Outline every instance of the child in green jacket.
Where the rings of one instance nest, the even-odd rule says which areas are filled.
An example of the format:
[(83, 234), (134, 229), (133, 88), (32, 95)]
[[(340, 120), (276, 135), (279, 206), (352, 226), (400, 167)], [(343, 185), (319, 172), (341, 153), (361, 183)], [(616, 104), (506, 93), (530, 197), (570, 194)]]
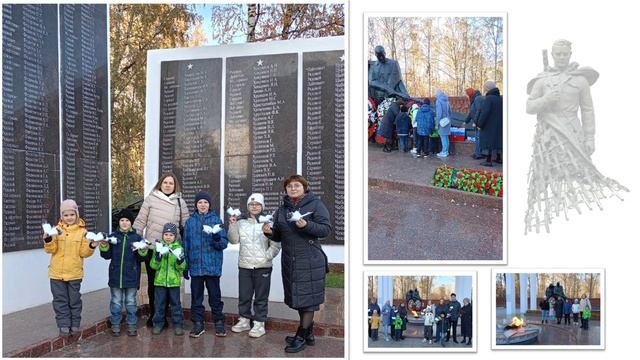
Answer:
[(153, 328), (152, 332), (155, 336), (161, 333), (165, 322), (165, 310), (167, 299), (171, 304), (171, 314), (175, 335), (180, 336), (184, 334), (184, 321), (180, 299), (180, 289), (183, 271), (186, 269), (186, 264), (184, 251), (180, 244), (176, 241), (177, 231), (177, 225), (170, 223), (166, 223), (163, 229), (162, 241), (156, 242), (151, 262), (151, 268), (157, 271), (154, 280), (155, 290), (155, 297), (154, 301), (155, 313), (153, 319)]
[(403, 320), (401, 316), (397, 315), (396, 316), (393, 322), (394, 327), (395, 331), (395, 340), (398, 341), (400, 340), (400, 336), (402, 329), (403, 324)]

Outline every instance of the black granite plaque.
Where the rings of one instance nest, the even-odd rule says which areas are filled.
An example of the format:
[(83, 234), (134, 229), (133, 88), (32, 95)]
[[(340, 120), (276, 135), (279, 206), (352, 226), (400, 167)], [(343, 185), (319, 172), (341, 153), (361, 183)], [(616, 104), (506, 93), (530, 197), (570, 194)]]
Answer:
[(3, 252), (42, 248), (42, 222), (56, 223), (59, 217), (59, 117), (57, 22), (57, 6), (37, 4), (29, 5), (17, 5), (3, 4), (3, 47), (2, 91), (3, 143), (2, 169), (3, 183)]
[(239, 207), (246, 213), (246, 199), (253, 192), (262, 193), (265, 197), (265, 210), (272, 211), (280, 204), (284, 192), (282, 184), (285, 178), (296, 173), (297, 129), (297, 78), (298, 54), (283, 54), (251, 56), (228, 58), (226, 64), (225, 167), (225, 204), (235, 207)]
[(73, 199), (78, 203), (81, 216), (85, 221), (88, 230), (109, 232), (110, 226), (110, 210), (109, 145), (108, 91), (107, 42), (107, 8), (105, 4), (62, 4), (59, 9), (60, 23), (61, 77), (62, 119), (63, 177), (63, 197)]
[(208, 191), (213, 197), (212, 208), (219, 212), (221, 129), (221, 103), (222, 59), (205, 59), (162, 62), (161, 69), (160, 132), (160, 173), (175, 172), (182, 187), (182, 194), (190, 209), (194, 210), (195, 194), (200, 191)]
[(303, 174), (309, 182), (309, 187), (323, 202), (328, 208), (332, 216), (334, 230), (331, 237), (326, 239), (327, 243), (344, 244), (344, 212), (345, 208), (344, 193), (344, 98), (345, 94), (344, 79), (344, 51), (324, 51), (303, 53), (303, 155), (302, 160)]

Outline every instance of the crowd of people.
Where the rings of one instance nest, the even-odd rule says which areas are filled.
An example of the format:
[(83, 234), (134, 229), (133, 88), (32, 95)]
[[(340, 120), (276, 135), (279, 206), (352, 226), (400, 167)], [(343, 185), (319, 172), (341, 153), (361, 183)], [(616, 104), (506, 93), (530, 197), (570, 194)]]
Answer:
[[(450, 140), (452, 133), (452, 117), (453, 111), (449, 102), (449, 97), (441, 90), (437, 90), (433, 104), (430, 98), (425, 98), (421, 100), (405, 100), (393, 96), (377, 100), (370, 96), (368, 117), (369, 125), (369, 137), (372, 142), (382, 143), (384, 152), (398, 151), (408, 153), (415, 158), (434, 156), (445, 158), (449, 156)], [(466, 91), (469, 101), (469, 111), (465, 119), (460, 125), (465, 128), (470, 125), (475, 131), (475, 148), (471, 158), (478, 160), (485, 160), (479, 164), (485, 166), (493, 166), (493, 163), (502, 163), (502, 138), (503, 126), (502, 97), (494, 81), (487, 81), (484, 86), (485, 96), (481, 95), (481, 91), (469, 87)]]
[[(471, 345), (472, 333), (472, 306), (469, 298), (463, 298), (463, 305), (456, 299), (456, 293), (452, 293), (448, 301), (442, 297), (437, 305), (428, 300), (424, 306), (422, 300), (413, 298), (404, 300), (411, 301), (412, 306), (407, 307), (402, 300), (398, 307), (388, 299), (381, 309), (375, 298), (370, 299), (368, 306), (368, 334), (372, 341), (379, 341), (379, 331), (382, 330), (385, 341), (400, 341), (405, 340), (404, 332), (406, 331), (410, 316), (420, 319), (423, 326), (423, 338), (421, 342), (431, 344), (438, 343), (443, 347), (452, 339), (453, 343), (461, 343), (465, 345)], [(458, 322), (460, 325), (462, 340), (458, 342)]]
[(137, 336), (137, 292), (139, 288), (142, 264), (146, 267), (150, 313), (147, 324), (156, 336), (169, 326), (166, 317), (170, 316), (175, 336), (184, 335), (184, 319), (180, 296), (183, 278), (191, 281), (191, 318), (193, 325), (189, 335), (198, 339), (204, 332), (204, 288), (208, 293), (208, 301), (213, 317), (216, 336), (226, 336), (220, 281), (222, 275), (223, 253), (229, 243), (239, 244), (238, 271), (239, 296), (238, 307), (239, 320), (230, 330), (238, 333), (248, 331), (249, 337), (262, 337), (265, 333), (273, 259), (281, 252), (282, 273), (285, 304), (299, 313), (299, 326), (294, 336), (286, 336), (285, 352), (295, 353), (314, 343), (313, 326), (314, 313), (318, 311), (325, 298), (325, 275), (328, 271), (327, 258), (318, 241), (331, 233), (331, 224), (328, 209), (308, 188), (308, 181), (300, 175), (289, 176), (284, 182), (283, 204), (272, 214), (266, 214), (263, 194), (255, 193), (248, 196), (246, 215), (232, 214), (226, 227), (211, 206), (215, 203), (208, 192), (196, 194), (192, 213), (183, 199), (177, 177), (170, 173), (162, 176), (144, 201), (137, 218), (126, 208), (117, 213), (118, 228), (110, 234), (88, 232), (75, 201), (68, 198), (61, 203), (59, 222), (54, 226), (44, 224), (44, 250), (52, 255), (49, 273), (56, 322), (61, 336), (73, 336), (79, 333), (82, 308), (80, 289), (83, 276), (83, 259), (93, 255), (97, 247), (104, 259), (109, 260), (108, 283), (110, 290), (110, 332), (115, 337), (120, 337), (123, 307), (126, 313), (126, 331), (129, 336)]
[(580, 320), (580, 328), (585, 330), (589, 329), (589, 320), (591, 319), (592, 307), (588, 297), (584, 293), (580, 299), (576, 298), (572, 302), (570, 298), (565, 296), (563, 288), (558, 281), (556, 285), (552, 284), (546, 289), (545, 294), (539, 304), (541, 311), (541, 324), (553, 322), (557, 325), (561, 325), (564, 318), (564, 325), (571, 326), (573, 319), (573, 325), (577, 327)]

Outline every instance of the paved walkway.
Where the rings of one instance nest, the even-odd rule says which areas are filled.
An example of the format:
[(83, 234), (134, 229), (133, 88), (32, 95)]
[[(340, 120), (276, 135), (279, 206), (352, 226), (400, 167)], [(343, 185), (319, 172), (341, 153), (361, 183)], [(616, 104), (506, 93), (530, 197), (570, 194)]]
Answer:
[[(207, 324), (205, 333), (199, 338), (190, 338), (186, 332), (184, 336), (175, 336), (171, 328), (165, 330), (159, 335), (152, 335), (150, 329), (139, 323), (138, 337), (130, 337), (123, 333), (119, 338), (114, 338), (107, 331), (85, 340), (80, 340), (77, 344), (49, 353), (44, 357), (164, 357), (240, 357), (244, 358), (281, 357), (289, 355), (284, 352), (285, 343), (284, 337), (292, 334), (284, 331), (267, 331), (266, 335), (256, 339), (248, 337), (246, 332), (239, 334), (233, 333), (229, 329), (227, 337), (215, 337), (212, 324)], [(344, 339), (328, 337), (316, 337), (316, 342), (314, 346), (308, 346), (302, 351), (296, 354), (291, 354), (292, 357), (331, 357), (340, 358), (344, 357)], [(191, 323), (186, 320), (185, 325), (186, 329), (191, 329)]]
[[(396, 151), (391, 153), (384, 153), (378, 145), (369, 144), (369, 183), (368, 260), (503, 260), (503, 222), (502, 199), (459, 191), (436, 188), (429, 184), (436, 168), (444, 162), (438, 158), (427, 158), (413, 159), (410, 155)], [(466, 156), (453, 155), (443, 161), (455, 167), (476, 167), (478, 161)], [(502, 167), (498, 166), (493, 169), (501, 171)]]
[[(385, 341), (383, 333), (379, 329), (379, 337), (378, 341), (374, 341), (370, 338), (368, 338), (368, 348), (432, 348), (439, 349), (443, 347), (439, 343), (435, 343), (435, 330), (433, 334), (434, 338), (433, 343), (423, 342), (424, 326), (409, 324), (404, 332), (405, 339), (403, 340), (395, 341), (391, 339), (390, 341)], [(445, 348), (450, 348), (471, 349), (473, 345), (468, 345), (460, 343), (462, 340), (460, 324), (459, 322), (457, 332), (458, 336), (457, 340), (459, 343), (454, 343), (452, 337), (449, 342), (445, 342)]]
[[(10, 353), (37, 345), (41, 345), (37, 353), (45, 353), (46, 344), (52, 340), (54, 349), (63, 342), (58, 337), (58, 332), (52, 307), (50, 303), (12, 313), (3, 316), (3, 333), (2, 352), (5, 356)], [(109, 317), (109, 308), (110, 294), (109, 289), (103, 289), (82, 295), (83, 305), (81, 329), (84, 330), (85, 337), (104, 331), (104, 320)], [(344, 289), (327, 288), (325, 303), (321, 307), (314, 317), (315, 322), (327, 325), (327, 331), (332, 332), (329, 336), (338, 337), (343, 336), (344, 312)], [(275, 330), (289, 331), (292, 326), (298, 321), (298, 313), (281, 302), (269, 302), (269, 319), (267, 323), (268, 331), (271, 326)], [(230, 323), (237, 312), (237, 299), (223, 298), (224, 304), (224, 311), (227, 316), (227, 323)], [(137, 299), (139, 305), (148, 303), (146, 292), (146, 275), (141, 277), (141, 288), (138, 292)], [(181, 301), (184, 309), (190, 308), (190, 294), (185, 294), (182, 285)], [(71, 346), (78, 347), (81, 343), (91, 345), (91, 338), (87, 338)], [(144, 315), (139, 317), (139, 325), (144, 325), (148, 317)], [(208, 311), (208, 301), (205, 295), (204, 303)], [(125, 352), (113, 356), (129, 356)], [(91, 351), (89, 348), (81, 351)]]

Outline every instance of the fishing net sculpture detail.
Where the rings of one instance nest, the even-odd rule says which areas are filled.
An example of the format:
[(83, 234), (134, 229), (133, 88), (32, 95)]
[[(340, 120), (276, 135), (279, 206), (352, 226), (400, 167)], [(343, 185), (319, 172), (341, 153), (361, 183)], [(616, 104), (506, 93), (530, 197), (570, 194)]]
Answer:
[(569, 62), (571, 55), (571, 43), (566, 40), (558, 40), (553, 44), (551, 54), (554, 60), (554, 67), (548, 66), (547, 51), (543, 50), (544, 71), (531, 80), (527, 87), (527, 114), (537, 114), (536, 132), (533, 144), (533, 153), (528, 175), (528, 208), (525, 215), (525, 234), (535, 229), (537, 234), (543, 226), (548, 233), (553, 219), (562, 213), (567, 221), (569, 210), (575, 209), (579, 215), (585, 207), (590, 210), (596, 207), (602, 210), (601, 199), (616, 197), (623, 201), (620, 192), (629, 190), (616, 181), (603, 175), (592, 162), (591, 157), (595, 150), (595, 120), (590, 88), (597, 80), (599, 75), (594, 69)]

